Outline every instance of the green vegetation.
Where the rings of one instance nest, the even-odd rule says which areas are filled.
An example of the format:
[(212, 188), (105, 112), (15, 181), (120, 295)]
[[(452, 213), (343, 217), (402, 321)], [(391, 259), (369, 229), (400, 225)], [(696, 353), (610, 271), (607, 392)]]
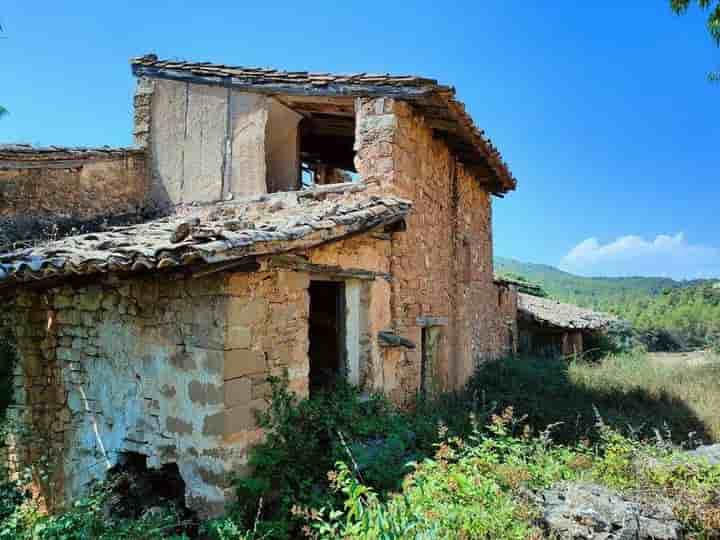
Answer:
[(108, 486), (102, 485), (97, 487), (92, 495), (76, 502), (73, 506), (62, 513), (50, 517), (43, 514), (32, 504), (21, 504), (15, 507), (13, 513), (0, 523), (0, 540), (149, 540), (174, 539), (179, 540), (189, 538), (182, 532), (183, 524), (178, 514), (169, 509), (146, 514), (137, 519), (109, 519), (104, 509), (108, 500), (114, 493)]
[[(711, 10), (707, 20), (707, 28), (716, 45), (720, 47), (720, 3), (715, 0), (698, 0), (694, 3), (693, 0), (670, 0), (670, 5), (673, 12), (680, 15), (686, 13), (692, 4), (696, 3), (702, 10)], [(720, 82), (720, 72), (712, 72), (708, 74), (709, 80), (713, 82)]]
[(538, 512), (527, 495), (529, 490), (540, 490), (560, 481), (589, 480), (615, 488), (634, 490), (672, 498), (675, 502), (675, 513), (688, 531), (688, 538), (715, 538), (720, 529), (720, 514), (716, 502), (720, 489), (720, 467), (684, 461), (678, 453), (646, 444), (621, 435), (600, 423), (598, 427), (601, 442), (593, 446), (579, 445), (568, 447), (551, 445), (547, 432), (534, 437), (515, 433), (522, 425), (508, 408), (501, 416), (494, 416), (485, 430), (475, 428), (467, 440), (453, 438), (441, 441), (434, 457), (419, 464), (404, 484), (402, 492), (385, 500), (361, 482), (344, 463), (338, 464), (338, 472), (331, 475), (334, 489), (345, 494), (343, 510), (305, 511), (317, 539), (345, 538), (358, 540), (434, 538), (500, 539), (515, 540), (544, 538), (543, 532), (536, 524)]
[[(239, 500), (226, 516), (201, 525), (206, 535), (213, 540), (287, 539), (300, 537), (373, 539), (438, 538), (516, 539), (541, 537), (537, 525), (538, 508), (527, 497), (528, 492), (550, 486), (560, 480), (588, 479), (616, 488), (672, 496), (678, 516), (690, 532), (690, 538), (715, 538), (720, 532), (720, 466), (710, 467), (680, 459), (676, 449), (691, 440), (720, 441), (720, 357), (701, 365), (667, 365), (640, 353), (606, 358), (601, 364), (515, 358), (483, 365), (462, 393), (419, 404), (415, 411), (400, 411), (378, 395), (366, 400), (354, 389), (343, 384), (331, 392), (301, 401), (291, 396), (280, 381), (274, 381), (272, 406), (259, 420), (272, 433), (250, 455), (255, 474), (235, 481)], [(100, 486), (93, 495), (54, 517), (44, 517), (9, 483), (0, 508), (0, 539), (52, 540), (185, 538), (199, 524), (186, 524), (173, 509), (143, 513), (139, 519), (108, 519), (105, 502), (113, 496), (112, 486)]]
[(693, 0), (670, 0), (671, 9), (677, 14), (684, 14), (692, 4), (697, 3), (701, 9), (709, 9), (710, 13), (707, 20), (707, 28), (716, 44), (720, 47), (720, 2), (713, 0), (698, 0), (694, 3)]
[(499, 275), (521, 276), (530, 282), (540, 284), (549, 295), (558, 300), (616, 315), (628, 321), (638, 330), (648, 336), (668, 334), (660, 340), (691, 348), (714, 346), (720, 341), (720, 289), (718, 280), (701, 280), (681, 282), (666, 278), (639, 277), (619, 278), (591, 278), (572, 275), (550, 266), (518, 262), (512, 259), (496, 258), (495, 266)]

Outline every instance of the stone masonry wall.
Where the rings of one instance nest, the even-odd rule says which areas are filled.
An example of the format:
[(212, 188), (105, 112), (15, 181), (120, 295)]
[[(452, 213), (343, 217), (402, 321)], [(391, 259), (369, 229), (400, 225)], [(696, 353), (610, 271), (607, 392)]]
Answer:
[[(40, 292), (19, 292), (4, 312), (3, 320), (15, 336), (21, 360), (16, 372), (16, 406), (12, 413), (26, 426), (26, 435), (17, 439), (16, 465), (33, 463), (37, 486), (49, 507), (83, 493), (91, 480), (103, 477), (125, 451), (147, 455), (149, 467), (176, 462), (186, 485), (187, 504), (205, 514), (218, 513), (226, 499), (228, 472), (241, 470), (246, 462), (248, 446), (263, 437), (256, 425), (254, 411), (264, 409), (269, 391), (267, 376), (288, 373), (292, 390), (307, 393), (307, 275), (283, 271), (274, 273), (218, 274), (199, 279), (158, 277), (128, 280), (106, 279), (91, 286), (65, 286)], [(42, 481), (41, 469), (51, 470), (50, 481)]]
[(356, 280), (360, 289), (358, 322), (359, 348), (360, 387), (368, 391), (381, 391), (400, 403), (405, 397), (399, 385), (398, 363), (387, 358), (378, 342), (378, 332), (392, 328), (390, 307), (391, 295), (390, 259), (391, 249), (391, 238), (387, 235), (371, 234), (353, 237), (342, 241), (321, 246), (306, 253), (310, 263), (352, 269), (362, 269), (389, 276), (388, 278), (380, 277), (370, 280)]
[(413, 201), (413, 211), (407, 221), (407, 232), (393, 235), (391, 252), (392, 290), (392, 319), (395, 331), (419, 345), (415, 350), (405, 351), (401, 385), (409, 397), (419, 388), (420, 379), (422, 328), (423, 320), (446, 320), (448, 325), (440, 330), (440, 340), (434, 366), (428, 366), (437, 389), (460, 388), (479, 361), (504, 354), (509, 341), (507, 329), (498, 310), (497, 291), (493, 281), (491, 214), (491, 195), (458, 163), (444, 142), (435, 137), (422, 116), (415, 114), (410, 104), (384, 98), (357, 101), (356, 164), (363, 180), (373, 182), (381, 192), (389, 190)]
[(55, 152), (51, 160), (46, 154), (36, 155), (26, 152), (16, 154), (2, 153), (0, 161), (0, 225), (5, 242), (45, 236), (53, 233), (53, 226), (57, 225), (62, 230), (111, 217), (135, 215), (142, 211), (147, 189), (143, 151), (124, 150), (106, 152), (80, 158), (74, 153)]

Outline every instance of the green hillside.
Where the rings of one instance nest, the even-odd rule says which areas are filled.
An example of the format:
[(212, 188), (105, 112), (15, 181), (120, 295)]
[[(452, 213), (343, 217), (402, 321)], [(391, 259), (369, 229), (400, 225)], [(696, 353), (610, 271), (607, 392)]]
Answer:
[(650, 277), (622, 277), (614, 278), (577, 276), (547, 265), (520, 262), (516, 260), (498, 257), (495, 261), (495, 274), (516, 278), (521, 277), (539, 285), (550, 297), (566, 302), (614, 314), (630, 321), (637, 329), (645, 331), (667, 331), (685, 345), (695, 347), (717, 342), (720, 335), (720, 280), (705, 280), (679, 281), (668, 278)]
[(661, 294), (664, 290), (684, 287), (684, 283), (669, 278), (639, 277), (606, 278), (602, 277), (584, 277), (571, 274), (548, 265), (521, 262), (513, 259), (497, 257), (495, 261), (495, 272), (500, 275), (520, 275), (543, 286), (550, 296), (563, 301), (597, 309), (607, 308), (617, 303)]

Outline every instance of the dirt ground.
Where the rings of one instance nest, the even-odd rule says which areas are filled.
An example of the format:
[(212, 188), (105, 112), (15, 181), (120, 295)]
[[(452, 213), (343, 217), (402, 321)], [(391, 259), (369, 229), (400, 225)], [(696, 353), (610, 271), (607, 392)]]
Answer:
[(706, 350), (697, 350), (686, 352), (663, 352), (649, 353), (650, 359), (659, 365), (670, 366), (674, 366), (685, 365), (690, 367), (704, 365), (719, 360), (718, 355), (714, 354), (710, 351)]

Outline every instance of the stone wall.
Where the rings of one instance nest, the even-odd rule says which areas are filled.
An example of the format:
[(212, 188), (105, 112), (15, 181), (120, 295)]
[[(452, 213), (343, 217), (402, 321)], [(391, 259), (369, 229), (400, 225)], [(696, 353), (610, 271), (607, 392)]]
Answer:
[(0, 148), (0, 226), (1, 234), (0, 243), (49, 236), (67, 231), (71, 228), (110, 219), (136, 219), (143, 208), (147, 190), (144, 154), (141, 150), (87, 150), (67, 149), (34, 151), (31, 147)]
[[(26, 427), (28, 436), (18, 438), (17, 463), (33, 464), (38, 488), (49, 507), (83, 493), (92, 479), (102, 478), (126, 451), (146, 455), (151, 468), (175, 462), (186, 484), (186, 502), (203, 513), (217, 513), (226, 499), (228, 472), (241, 470), (246, 462), (248, 447), (263, 436), (255, 424), (255, 410), (265, 409), (269, 388), (267, 376), (288, 374), (291, 388), (300, 394), (307, 393), (307, 274), (281, 271), (249, 274), (218, 274), (199, 279), (166, 276), (127, 280), (108, 278), (90, 286), (64, 286), (39, 292), (20, 292), (6, 304), (3, 319), (16, 338), (20, 359), (16, 374), (16, 402), (13, 413)], [(41, 469), (50, 469), (52, 483), (42, 480)]]
[[(390, 283), (388, 278), (349, 278), (313, 271), (272, 267), (272, 258), (267, 258), (256, 273), (223, 272), (197, 278), (178, 273), (124, 279), (107, 275), (88, 284), (72, 283), (35, 291), (21, 289), (5, 300), (1, 325), (15, 336), (20, 358), (16, 373), (16, 406), (12, 411), (33, 436), (17, 439), (16, 466), (33, 463), (39, 491), (50, 508), (85, 492), (90, 481), (103, 477), (127, 451), (147, 456), (150, 468), (175, 462), (186, 484), (187, 504), (205, 514), (217, 513), (231, 492), (227, 491), (228, 472), (243, 472), (249, 448), (264, 436), (256, 424), (256, 411), (265, 410), (270, 392), (269, 376), (287, 378), (290, 390), (305, 397), (309, 389), (309, 287), (311, 280), (343, 279), (352, 299), (347, 309), (354, 331), (348, 333), (348, 348), (354, 350), (358, 383), (370, 390), (383, 390), (400, 397), (398, 364), (389, 365), (377, 342), (377, 332), (390, 327)], [(369, 233), (307, 251), (308, 262), (319, 268), (361, 269), (387, 276), (390, 266), (390, 240)], [(50, 467), (52, 484), (41, 480), (41, 469)]]
[(438, 391), (461, 387), (480, 360), (498, 357), (507, 352), (510, 341), (508, 325), (498, 306), (498, 292), (493, 280), (492, 251), (491, 195), (455, 158), (441, 138), (435, 137), (422, 116), (415, 113), (409, 104), (384, 98), (357, 101), (356, 164), (362, 179), (373, 183), (378, 191), (390, 191), (413, 201), (413, 211), (407, 222), (407, 232), (393, 235), (391, 253), (393, 330), (417, 344), (417, 349), (393, 354), (401, 357), (404, 367), (399, 377), (406, 396), (410, 396), (419, 388), (423, 360), (421, 346), (424, 326), (436, 324), (445, 326), (431, 332), (439, 338), (431, 364), (427, 367)]

